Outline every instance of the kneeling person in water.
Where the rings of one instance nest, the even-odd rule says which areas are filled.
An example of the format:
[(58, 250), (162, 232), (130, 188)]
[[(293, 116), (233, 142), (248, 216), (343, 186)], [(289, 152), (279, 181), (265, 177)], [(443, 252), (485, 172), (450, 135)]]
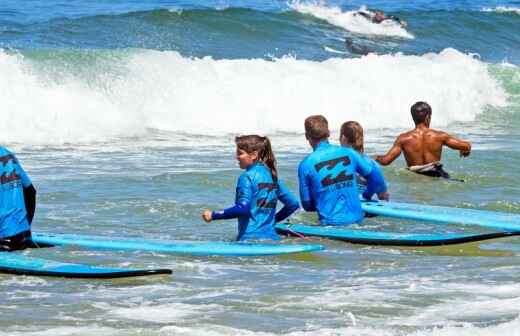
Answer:
[(341, 126), (340, 139), (341, 146), (349, 147), (358, 152), (363, 160), (364, 160), (371, 166), (373, 171), (372, 176), (374, 177), (368, 184), (368, 181), (359, 175), (357, 181), (360, 193), (362, 194), (365, 199), (371, 199), (373, 194), (377, 194), (378, 200), (389, 200), (389, 194), (387, 190), (387, 185), (383, 174), (379, 164), (368, 156), (364, 154), (364, 142), (363, 129), (359, 123), (355, 121), (348, 121)]
[[(236, 191), (235, 205), (222, 211), (213, 211), (207, 210), (203, 212), (202, 217), (207, 222), (220, 219), (238, 218), (238, 233), (237, 240), (262, 239), (280, 239), (275, 230), (274, 226), (275, 222), (280, 222), (288, 217), (299, 208), (298, 201), (278, 178), (276, 166), (276, 160), (268, 138), (256, 135), (236, 136), (236, 157), (241, 168), (246, 170), (239, 176)], [(278, 199), (285, 205), (279, 212), (275, 214)]]
[(329, 144), (328, 139), (330, 135), (327, 120), (321, 115), (309, 116), (305, 121), (305, 136), (314, 152), (306, 156), (299, 166), (298, 170), (301, 204), (306, 211), (317, 211), (319, 219), (321, 225), (345, 225), (362, 221), (364, 217), (358, 192), (358, 188), (355, 175), (359, 174), (368, 180), (369, 185), (374, 183), (375, 176), (371, 165), (364, 160), (357, 152), (350, 148)]
[(409, 170), (426, 176), (450, 178), (450, 175), (445, 171), (441, 163), (442, 147), (446, 146), (452, 149), (459, 150), (461, 157), (466, 157), (470, 155), (471, 147), (470, 143), (456, 138), (445, 132), (429, 128), (431, 120), (432, 111), (430, 106), (425, 102), (417, 102), (411, 108), (411, 114), (415, 124), (415, 128), (407, 132), (400, 134), (388, 152), (384, 155), (374, 157), (380, 164), (385, 166), (391, 164), (403, 151)]
[(23, 249), (32, 245), (31, 238), (31, 225), (35, 211), (36, 201), (36, 191), (31, 181), (14, 154), (9, 151), (0, 145), (0, 250), (14, 250)]

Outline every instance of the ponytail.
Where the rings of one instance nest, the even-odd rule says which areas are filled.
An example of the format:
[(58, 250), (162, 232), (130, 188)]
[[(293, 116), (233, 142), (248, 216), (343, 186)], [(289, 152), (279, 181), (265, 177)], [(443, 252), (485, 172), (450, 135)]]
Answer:
[(264, 142), (264, 148), (261, 156), (261, 160), (265, 163), (270, 170), (274, 181), (277, 182), (278, 179), (278, 175), (276, 165), (276, 159), (272, 150), (270, 141), (268, 137), (264, 137), (263, 144)]
[(276, 159), (272, 150), (270, 141), (268, 137), (264, 137), (257, 135), (246, 135), (242, 136), (238, 136), (235, 138), (235, 142), (238, 148), (250, 154), (254, 152), (258, 153), (259, 160), (261, 161), (270, 169), (272, 177), (275, 182), (278, 180), (278, 175), (276, 165)]

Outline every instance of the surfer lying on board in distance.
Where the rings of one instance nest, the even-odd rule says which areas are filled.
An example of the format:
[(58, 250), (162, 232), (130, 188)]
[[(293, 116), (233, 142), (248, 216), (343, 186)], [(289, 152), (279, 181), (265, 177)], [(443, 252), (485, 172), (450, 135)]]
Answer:
[(388, 201), (390, 196), (387, 190), (387, 186), (381, 168), (377, 162), (365, 154), (364, 153), (364, 139), (362, 126), (357, 121), (348, 121), (341, 126), (340, 137), (340, 142), (342, 146), (351, 148), (358, 152), (365, 161), (370, 164), (373, 170), (373, 178), (370, 185), (364, 178), (357, 174), (357, 181), (360, 193), (362, 194), (366, 192), (366, 195), (377, 194), (379, 200), (384, 200)]
[(470, 143), (456, 138), (445, 132), (429, 128), (431, 119), (432, 111), (430, 106), (425, 102), (417, 102), (411, 108), (411, 114), (415, 124), (415, 128), (398, 136), (390, 150), (384, 155), (375, 156), (375, 158), (380, 164), (385, 166), (391, 164), (403, 151), (408, 167), (408, 169), (416, 173), (434, 177), (441, 177), (450, 179), (450, 175), (445, 171), (441, 162), (442, 148), (445, 146), (459, 151), (461, 157), (466, 157), (470, 155), (471, 149)]
[(354, 44), (353, 40), (352, 39), (347, 37), (345, 40), (345, 45), (348, 50), (352, 53), (360, 55), (367, 55), (372, 52), (370, 49), (365, 46), (357, 44)]
[[(266, 137), (255, 135), (236, 136), (236, 155), (240, 168), (245, 170), (239, 177), (236, 190), (235, 205), (227, 209), (220, 211), (205, 210), (202, 214), (202, 218), (208, 223), (213, 220), (238, 218), (238, 233), (237, 240), (264, 239), (271, 239), (276, 240), (280, 239), (275, 230), (274, 226), (275, 222), (280, 222), (288, 217), (299, 208), (298, 202), (295, 197), (278, 178), (275, 156), (271, 148), (270, 140)], [(278, 199), (285, 206), (276, 214), (276, 207)]]
[[(361, 222), (364, 217), (360, 202), (355, 174), (359, 174), (368, 180), (368, 185), (375, 185), (376, 174), (371, 165), (354, 150), (350, 148), (330, 144), (328, 140), (330, 133), (326, 118), (320, 115), (315, 115), (307, 118), (304, 123), (306, 139), (313, 150), (299, 165), (298, 172), (301, 203), (305, 211), (317, 211), (320, 225), (344, 225)], [(369, 200), (375, 191), (367, 189), (362, 196)]]
[(31, 181), (14, 154), (0, 145), (0, 250), (16, 250), (23, 249), (31, 245), (31, 225), (35, 211), (36, 201), (36, 191)]
[(399, 18), (395, 16), (391, 15), (386, 15), (384, 12), (380, 11), (375, 11), (373, 12), (366, 9), (361, 9), (353, 14), (356, 16), (361, 16), (373, 23), (378, 24), (380, 24), (384, 22), (393, 22), (398, 23), (401, 27), (405, 28), (407, 25), (406, 21), (402, 20)]

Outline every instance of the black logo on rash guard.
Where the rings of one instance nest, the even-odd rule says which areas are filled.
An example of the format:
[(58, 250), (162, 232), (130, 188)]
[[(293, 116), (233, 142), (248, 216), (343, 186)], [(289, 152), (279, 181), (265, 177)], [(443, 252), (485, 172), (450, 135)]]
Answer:
[(257, 207), (262, 208), (267, 208), (271, 209), (276, 208), (277, 201), (276, 199), (269, 201), (267, 198), (257, 199)]
[(278, 184), (276, 183), (259, 183), (258, 185), (258, 189), (260, 190), (265, 189), (269, 189), (266, 191), (270, 192), (274, 190), (278, 189)]
[[(327, 187), (334, 184), (351, 181), (354, 179), (352, 174), (347, 175), (344, 169), (338, 169), (339, 171), (336, 177), (332, 177), (334, 174), (327, 174), (323, 179), (322, 177), (321, 183), (323, 187)], [(326, 167), (328, 171), (332, 171), (340, 164), (341, 164), (340, 168), (348, 166), (351, 162), (348, 156), (338, 158), (321, 162), (316, 164), (315, 168), (318, 173), (324, 168)], [(319, 175), (323, 176), (322, 174)]]
[(19, 175), (15, 172), (17, 171), (13, 171), (11, 174), (7, 175), (8, 174), (4, 172), (0, 177), (0, 184), (4, 184), (9, 183), (15, 181), (17, 181), (21, 179)]
[(15, 155), (9, 154), (8, 155), (0, 156), (0, 164), (1, 162), (4, 167), (10, 160), (13, 160), (14, 163), (17, 163), (14, 156)]
[(332, 174), (329, 174), (323, 179), (321, 181), (322, 186), (325, 187), (329, 186), (333, 184), (350, 181), (354, 180), (353, 179), (353, 175), (351, 174), (347, 175), (345, 171), (342, 171), (337, 177), (333, 178), (331, 178)]

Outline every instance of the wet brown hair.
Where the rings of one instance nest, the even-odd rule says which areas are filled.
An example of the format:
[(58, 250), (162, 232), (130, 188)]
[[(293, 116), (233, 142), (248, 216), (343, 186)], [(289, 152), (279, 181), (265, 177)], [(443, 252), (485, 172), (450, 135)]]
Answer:
[(249, 154), (257, 151), (260, 162), (261, 161), (270, 169), (272, 177), (275, 182), (278, 180), (278, 175), (276, 165), (276, 159), (272, 150), (270, 141), (268, 137), (264, 137), (257, 135), (244, 135), (235, 137), (235, 141), (237, 148), (244, 151)]
[(358, 122), (354, 121), (347, 121), (341, 126), (341, 130), (340, 135), (345, 137), (349, 145), (351, 145), (353, 149), (360, 153), (364, 153), (364, 143), (363, 128)]
[(305, 119), (304, 125), (307, 138), (317, 141), (326, 139), (330, 136), (330, 132), (328, 126), (328, 121), (324, 116), (320, 115), (313, 115)]
[(430, 106), (428, 103), (420, 101), (421, 102), (416, 102), (411, 108), (411, 114), (415, 124), (417, 125), (424, 122), (425, 121), (427, 116), (432, 114), (432, 111)]

